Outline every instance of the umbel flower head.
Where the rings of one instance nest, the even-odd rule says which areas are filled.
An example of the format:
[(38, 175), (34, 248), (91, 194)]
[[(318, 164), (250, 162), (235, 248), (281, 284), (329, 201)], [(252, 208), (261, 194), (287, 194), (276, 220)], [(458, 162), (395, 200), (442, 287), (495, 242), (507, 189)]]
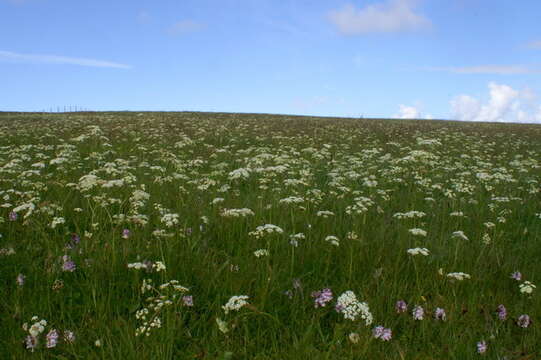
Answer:
[(370, 311), (369, 307), (367, 303), (358, 301), (356, 296), (353, 291), (346, 291), (338, 297), (336, 306), (335, 307), (336, 311), (343, 314), (344, 318), (354, 321), (360, 316), (363, 320), (364, 319), (367, 326), (371, 324), (373, 320), (373, 317)]
[(223, 309), (225, 314), (227, 314), (231, 311), (237, 311), (241, 309), (243, 307), (249, 303), (246, 301), (249, 297), (245, 295), (241, 295), (239, 296), (232, 296), (224, 306), (222, 306)]

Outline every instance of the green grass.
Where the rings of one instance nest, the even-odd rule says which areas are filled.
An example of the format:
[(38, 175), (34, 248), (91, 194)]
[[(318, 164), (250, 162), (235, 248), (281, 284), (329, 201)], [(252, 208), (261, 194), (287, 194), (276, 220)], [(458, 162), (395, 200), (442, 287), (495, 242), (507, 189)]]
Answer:
[[(43, 114), (0, 113), (0, 334), (0, 352), (5, 359), (503, 359), (541, 359), (541, 303), (537, 288), (530, 295), (521, 293), (519, 287), (525, 280), (538, 285), (541, 272), (541, 125), (462, 123), (458, 122), (319, 118), (248, 114), (196, 113), (99, 113)], [(149, 336), (135, 336), (143, 321), (135, 317), (154, 290), (172, 301), (158, 312), (162, 327), (152, 329)], [(349, 290), (368, 305), (374, 321), (368, 327), (360, 317), (351, 321), (334, 309), (338, 296)], [(33, 352), (24, 346), (33, 315), (48, 321)], [(226, 314), (223, 307), (232, 296), (248, 295), (248, 305)], [(316, 309), (312, 293), (326, 288), (332, 290), (333, 300)], [(165, 271), (128, 268), (128, 264), (145, 261), (165, 263)], [(264, 224), (274, 224), (284, 231), (259, 237), (251, 233)], [(392, 340), (375, 339), (371, 332), (378, 324), (392, 330)], [(61, 335), (56, 347), (47, 349), (45, 335), (54, 328)], [(224, 209), (251, 209), (252, 216), (223, 217)], [(159, 285), (173, 280), (189, 290), (159, 289)], [(414, 210), (425, 213), (423, 217), (399, 219), (396, 214)], [(459, 281), (446, 277), (449, 272), (466, 272), (472, 278)], [(532, 321), (526, 329), (517, 325), (517, 318), (526, 313)], [(428, 248), (429, 256), (407, 254), (408, 248)], [(75, 263), (75, 271), (63, 271), (64, 254)], [(413, 320), (413, 307), (423, 306), (424, 320)], [(151, 279), (155, 289), (141, 294), (143, 279)], [(501, 303), (507, 308), (507, 320), (499, 320), (496, 310)], [(405, 300), (409, 311), (397, 314), (395, 302)], [(433, 319), (437, 307), (445, 309), (446, 321)], [(485, 354), (477, 354), (477, 343), (484, 340), (489, 347)], [(73, 331), (76, 339), (71, 343), (61, 338), (65, 330)], [(35, 210), (18, 209), (14, 222), (9, 214), (24, 203)], [(65, 247), (76, 234), (81, 240), (73, 249)], [(247, 169), (247, 177), (234, 178), (236, 169)], [(270, 256), (255, 257), (254, 250), (267, 249)], [(509, 277), (514, 270), (523, 273), (521, 282)], [(418, 228), (428, 233), (417, 237), (408, 230)], [(216, 319), (226, 322), (227, 333), (220, 331)], [(305, 236), (292, 245), (290, 236), (301, 233)], [(185, 305), (182, 296), (192, 296), (193, 306)], [(325, 239), (331, 235), (339, 239), (338, 247)], [(93, 174), (86, 189), (81, 177)], [(149, 194), (137, 202), (137, 189)], [(165, 214), (179, 214), (169, 225)], [(16, 282), (19, 273), (26, 277), (23, 286)], [(318, 211), (331, 211), (333, 216), (318, 216)], [(462, 230), (468, 240), (451, 235)], [(290, 197), (303, 198), (300, 203), (287, 202)], [(357, 344), (350, 340), (351, 333), (359, 334)], [(129, 238), (123, 238), (123, 229), (130, 229)]]

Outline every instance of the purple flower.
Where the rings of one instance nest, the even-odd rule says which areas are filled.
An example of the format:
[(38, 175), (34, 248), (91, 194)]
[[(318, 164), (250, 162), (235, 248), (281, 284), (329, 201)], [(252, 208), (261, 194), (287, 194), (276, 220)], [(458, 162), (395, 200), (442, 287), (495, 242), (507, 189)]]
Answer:
[(503, 321), (504, 320), (506, 320), (507, 316), (507, 311), (504, 305), (502, 304), (501, 304), (497, 307), (497, 311), (499, 319)]
[(80, 237), (78, 234), (74, 233), (73, 232), (71, 236), (71, 240), (70, 242), (66, 244), (66, 248), (69, 249), (74, 249), (80, 242)]
[(18, 217), (18, 214), (16, 212), (12, 211), (11, 211), (8, 216), (9, 220), (12, 221), (16, 221)]
[(73, 272), (76, 270), (76, 266), (74, 262), (72, 261), (68, 255), (65, 255), (62, 257), (63, 261), (62, 270), (65, 271), (69, 272)]
[(390, 341), (392, 337), (392, 330), (388, 328), (385, 328), (381, 336), (381, 339), (384, 341)]
[(480, 354), (484, 354), (487, 350), (488, 347), (485, 341), (484, 340), (477, 343), (477, 352)]
[(18, 274), (17, 278), (16, 276), (16, 281), (17, 285), (22, 286), (24, 285), (25, 280), (26, 276), (22, 274)]
[(377, 339), (379, 338), (383, 341), (387, 341), (391, 340), (392, 336), (392, 332), (391, 329), (385, 328), (382, 326), (376, 326), (372, 331), (373, 337)]
[(65, 330), (64, 333), (64, 340), (69, 343), (73, 343), (75, 340), (75, 336), (73, 332), (69, 330)]
[(446, 313), (444, 309), (437, 307), (435, 310), (434, 314), (434, 318), (437, 320), (441, 320), (444, 321), (446, 320)]
[(122, 238), (127, 239), (130, 237), (130, 230), (128, 229), (123, 229), (122, 234)]
[(520, 281), (522, 278), (522, 274), (518, 271), (516, 271), (512, 273), (510, 277), (515, 280)]
[(51, 329), (46, 336), (46, 347), (48, 348), (52, 348), (56, 346), (58, 341), (58, 333), (55, 329)]
[(332, 291), (328, 288), (326, 288), (320, 291), (312, 292), (311, 296), (316, 299), (315, 300), (315, 308), (322, 307), (323, 307), (329, 302), (333, 299)]
[(416, 306), (413, 310), (412, 313), (414, 320), (423, 320), (424, 313), (424, 309), (420, 306)]
[(25, 341), (26, 349), (30, 349), (33, 352), (36, 347), (37, 347), (38, 341), (37, 337), (36, 337), (29, 335), (25, 338)]
[(406, 302), (403, 300), (398, 300), (395, 305), (395, 309), (397, 313), (402, 313), (407, 312), (408, 307)]
[(376, 338), (380, 338), (383, 333), (383, 332), (385, 328), (382, 326), (376, 326), (372, 331), (373, 337)]
[(193, 296), (189, 295), (182, 297), (182, 300), (185, 306), (193, 307)]
[(517, 321), (517, 325), (523, 328), (527, 328), (530, 325), (531, 321), (529, 316), (525, 314), (524, 314), (520, 316), (519, 317)]

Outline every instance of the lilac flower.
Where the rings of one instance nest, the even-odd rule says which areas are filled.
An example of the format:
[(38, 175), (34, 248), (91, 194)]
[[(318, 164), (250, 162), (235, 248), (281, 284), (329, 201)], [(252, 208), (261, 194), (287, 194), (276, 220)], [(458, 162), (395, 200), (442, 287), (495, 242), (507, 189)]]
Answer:
[(18, 214), (16, 212), (12, 211), (11, 211), (8, 216), (9, 220), (12, 221), (16, 221), (18, 217)]
[(383, 333), (383, 332), (385, 328), (382, 326), (376, 326), (372, 331), (373, 337), (376, 338), (380, 338)]
[(488, 347), (485, 341), (484, 340), (477, 343), (477, 350), (479, 354), (484, 354), (487, 350)]
[(387, 341), (391, 340), (392, 336), (392, 332), (391, 329), (385, 328), (382, 326), (377, 326), (373, 329), (372, 333), (374, 338), (378, 339), (378, 338), (382, 340), (383, 341)]
[(193, 307), (193, 296), (189, 295), (182, 297), (182, 300), (185, 306)]
[(507, 316), (507, 311), (504, 305), (502, 304), (501, 304), (497, 307), (497, 311), (499, 319), (503, 321), (504, 320), (506, 320)]
[(395, 305), (395, 309), (397, 313), (402, 313), (407, 312), (407, 307), (408, 309), (407, 303), (403, 300), (398, 300)]
[(75, 337), (74, 332), (73, 332), (69, 330), (65, 330), (64, 333), (64, 340), (69, 343), (73, 343), (75, 341)]
[(328, 288), (326, 288), (320, 291), (312, 292), (311, 296), (316, 299), (315, 300), (315, 308), (322, 307), (323, 307), (329, 302), (333, 299), (332, 291)]
[(413, 310), (412, 309), (412, 313), (414, 320), (423, 320), (424, 316), (424, 309), (420, 306), (415, 306)]
[(385, 328), (381, 336), (381, 339), (384, 341), (390, 341), (392, 337), (392, 330), (388, 328)]
[(525, 314), (524, 314), (520, 316), (519, 317), (517, 321), (517, 325), (523, 328), (527, 328), (530, 325), (531, 321), (529, 316)]
[(78, 234), (74, 233), (71, 236), (71, 240), (67, 245), (66, 243), (66, 248), (70, 249), (74, 249), (80, 242), (80, 237)]
[(446, 313), (444, 309), (442, 308), (437, 307), (434, 313), (434, 317), (436, 320), (440, 320), (445, 321), (446, 319)]
[(190, 236), (191, 235), (193, 231), (191, 227), (190, 227), (186, 229), (185, 232), (187, 236)]
[(65, 271), (69, 272), (73, 272), (76, 270), (76, 266), (75, 264), (68, 255), (65, 255), (62, 257), (63, 261), (62, 270)]
[(22, 286), (24, 285), (25, 280), (26, 276), (22, 274), (18, 274), (17, 278), (16, 276), (16, 281), (17, 285)]
[(122, 234), (122, 238), (127, 239), (130, 237), (130, 230), (128, 229), (123, 229)]
[(522, 278), (522, 274), (518, 271), (516, 271), (512, 273), (510, 277), (515, 280), (520, 281)]
[(423, 320), (424, 313), (424, 309), (420, 306), (416, 306), (413, 310), (412, 313), (414, 320)]
[(58, 333), (55, 329), (51, 329), (46, 336), (46, 341), (47, 339), (46, 346), (48, 348), (52, 348), (56, 346), (58, 341), (58, 337), (59, 337)]
[(36, 347), (37, 347), (38, 341), (37, 337), (36, 337), (29, 335), (25, 338), (25, 341), (26, 349), (30, 349), (33, 352)]

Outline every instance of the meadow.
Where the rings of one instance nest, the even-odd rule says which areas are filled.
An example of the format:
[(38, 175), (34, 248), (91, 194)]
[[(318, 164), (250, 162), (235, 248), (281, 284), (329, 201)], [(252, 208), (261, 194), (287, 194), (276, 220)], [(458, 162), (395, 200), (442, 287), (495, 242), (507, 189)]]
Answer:
[(530, 125), (431, 121), (322, 118), (247, 114), (122, 112), (48, 114), (0, 113), (0, 359), (504, 359), (541, 360), (541, 306), (539, 285), (541, 273), (541, 125)]

